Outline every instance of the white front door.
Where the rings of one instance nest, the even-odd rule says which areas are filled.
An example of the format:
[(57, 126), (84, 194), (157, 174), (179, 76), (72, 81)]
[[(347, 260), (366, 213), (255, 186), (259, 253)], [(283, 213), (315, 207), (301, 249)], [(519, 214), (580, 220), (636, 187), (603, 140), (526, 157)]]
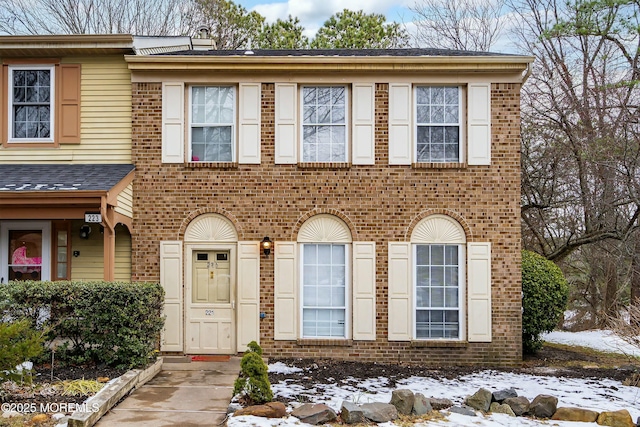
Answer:
[(235, 251), (223, 249), (191, 249), (191, 277), (188, 286), (186, 310), (186, 352), (193, 354), (230, 354), (235, 352), (235, 275), (233, 271), (236, 265), (231, 261)]
[(51, 223), (47, 221), (2, 221), (0, 225), (0, 283), (5, 283), (10, 280), (51, 280)]

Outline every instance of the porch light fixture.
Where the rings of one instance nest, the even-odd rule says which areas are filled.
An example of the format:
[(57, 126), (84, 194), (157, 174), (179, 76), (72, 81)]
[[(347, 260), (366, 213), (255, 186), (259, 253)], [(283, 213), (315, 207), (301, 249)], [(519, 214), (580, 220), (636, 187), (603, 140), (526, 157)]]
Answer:
[(80, 227), (80, 232), (79, 237), (82, 239), (88, 239), (90, 234), (91, 234), (91, 227), (88, 225), (86, 224)]
[(269, 238), (268, 236), (265, 236), (261, 242), (261, 246), (266, 257), (270, 254), (273, 244), (273, 243)]

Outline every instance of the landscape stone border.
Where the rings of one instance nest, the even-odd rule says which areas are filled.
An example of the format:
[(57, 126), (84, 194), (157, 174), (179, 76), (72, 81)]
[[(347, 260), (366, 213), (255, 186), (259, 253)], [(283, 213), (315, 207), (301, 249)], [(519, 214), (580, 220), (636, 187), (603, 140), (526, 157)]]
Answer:
[[(97, 423), (100, 418), (113, 407), (127, 394), (132, 390), (140, 387), (153, 378), (162, 368), (163, 358), (158, 358), (154, 364), (144, 370), (140, 369), (131, 370), (110, 382), (95, 395), (91, 397), (84, 402), (87, 411), (75, 411), (68, 419), (68, 427), (90, 427)], [(97, 403), (98, 407), (95, 411), (92, 410)]]

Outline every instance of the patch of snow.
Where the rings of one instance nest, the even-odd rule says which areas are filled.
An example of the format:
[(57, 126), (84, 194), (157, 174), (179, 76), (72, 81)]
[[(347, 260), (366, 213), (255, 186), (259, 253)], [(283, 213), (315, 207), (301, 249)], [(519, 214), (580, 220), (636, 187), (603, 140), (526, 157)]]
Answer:
[(574, 332), (556, 331), (543, 335), (541, 338), (548, 342), (562, 344), (586, 347), (601, 351), (619, 353), (631, 356), (640, 357), (640, 348), (631, 345), (622, 340), (612, 332), (607, 330), (590, 330), (588, 331)]
[(287, 374), (301, 372), (304, 370), (303, 369), (296, 367), (289, 366), (281, 362), (277, 362), (268, 365), (268, 373)]

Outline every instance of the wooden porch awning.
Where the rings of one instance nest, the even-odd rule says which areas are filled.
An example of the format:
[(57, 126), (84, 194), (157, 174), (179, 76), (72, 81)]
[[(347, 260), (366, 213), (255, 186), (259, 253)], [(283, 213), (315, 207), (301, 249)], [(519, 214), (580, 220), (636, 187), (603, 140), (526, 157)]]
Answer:
[(119, 223), (126, 225), (131, 231), (132, 223), (131, 205), (132, 201), (131, 186), (134, 175), (134, 166), (129, 164), (84, 164), (80, 165), (38, 164), (25, 165), (21, 164), (1, 164), (0, 169), (0, 220), (62, 220), (83, 219), (86, 212), (101, 213), (104, 230), (104, 280), (113, 280), (115, 267), (115, 226)]

